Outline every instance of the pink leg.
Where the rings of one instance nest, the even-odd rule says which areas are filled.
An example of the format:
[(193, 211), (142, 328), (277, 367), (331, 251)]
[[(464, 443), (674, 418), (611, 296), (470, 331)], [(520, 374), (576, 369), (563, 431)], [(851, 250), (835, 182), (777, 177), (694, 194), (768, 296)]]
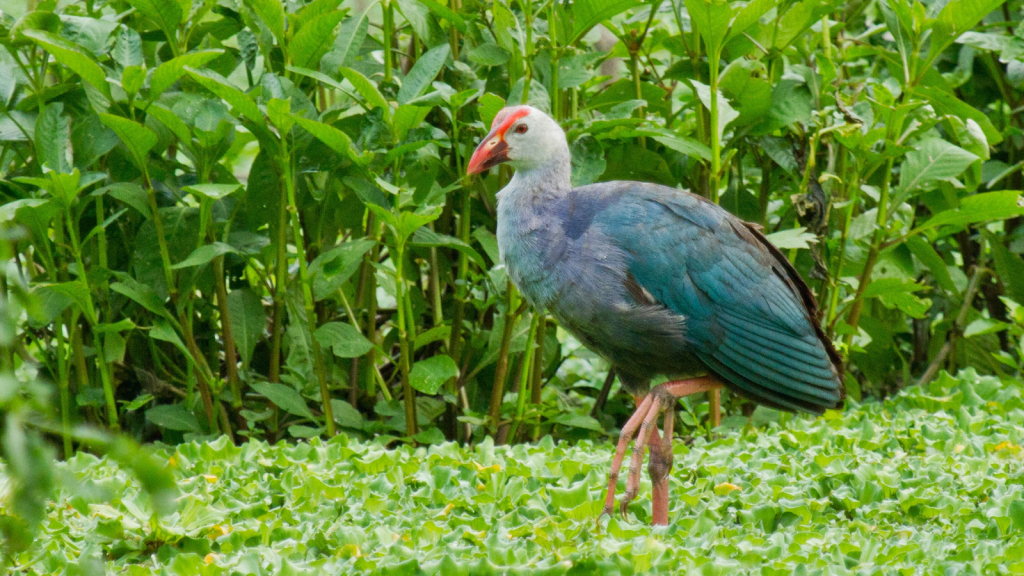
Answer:
[(656, 427), (656, 420), (661, 408), (662, 398), (650, 393), (649, 398), (653, 397), (652, 403), (640, 427), (640, 431), (635, 441), (631, 458), (631, 463), (626, 485), (626, 491), (620, 504), (620, 512), (625, 516), (628, 505), (635, 497), (639, 490), (640, 476), (644, 455), (652, 432)]
[(615, 505), (615, 491), (627, 445), (639, 428), (640, 432), (634, 446), (626, 492), (620, 509), (624, 513), (628, 504), (635, 496), (639, 488), (639, 476), (644, 451), (652, 433), (656, 433), (655, 419), (662, 405), (670, 407), (670, 413), (666, 420), (666, 433), (664, 438), (658, 438), (659, 454), (652, 459), (658, 474), (651, 477), (655, 487), (653, 519), (655, 524), (667, 525), (668, 503), (668, 491), (667, 476), (672, 464), (671, 446), (675, 399), (692, 394), (716, 390), (722, 387), (721, 382), (712, 375), (693, 379), (667, 382), (654, 388), (638, 405), (637, 409), (621, 431), (609, 476), (609, 483), (602, 515), (611, 515)]
[(648, 412), (653, 399), (649, 395), (639, 403), (635, 412), (622, 429), (609, 475), (609, 482), (603, 514), (611, 515), (614, 509), (616, 484), (625, 454), (626, 447)]
[(668, 526), (669, 498), (669, 473), (672, 467), (673, 459), (672, 449), (675, 405), (674, 401), (668, 404), (664, 421), (664, 439), (659, 438), (657, 428), (652, 433), (653, 439), (648, 470), (652, 481), (652, 524), (658, 526)]

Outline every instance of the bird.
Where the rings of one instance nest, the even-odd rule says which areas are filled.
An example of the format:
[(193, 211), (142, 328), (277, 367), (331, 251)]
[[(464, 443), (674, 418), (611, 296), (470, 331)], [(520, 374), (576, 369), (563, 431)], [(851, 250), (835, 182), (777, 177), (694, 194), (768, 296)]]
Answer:
[[(817, 414), (842, 407), (845, 398), (843, 361), (822, 329), (814, 295), (786, 257), (762, 233), (759, 226), (744, 221), (699, 195), (665, 185), (632, 181), (607, 181), (573, 188), (571, 181), (571, 154), (563, 128), (535, 106), (521, 105), (502, 108), (467, 163), (466, 174), (479, 174), (505, 163), (515, 170), (507, 185), (497, 193), (497, 236), (500, 259), (514, 285), (535, 309), (547, 311), (585, 346), (606, 359), (620, 379), (623, 390), (633, 396), (638, 406), (621, 430), (611, 466), (602, 516), (614, 513), (616, 485), (628, 445), (635, 437), (621, 513), (638, 494), (644, 453), (650, 447), (649, 473), (652, 484), (652, 524), (668, 525), (674, 410), (678, 397), (723, 388), (759, 403), (779, 410)], [(651, 388), (651, 380), (660, 375), (670, 380)], [(657, 418), (664, 409), (663, 436), (658, 431)]]

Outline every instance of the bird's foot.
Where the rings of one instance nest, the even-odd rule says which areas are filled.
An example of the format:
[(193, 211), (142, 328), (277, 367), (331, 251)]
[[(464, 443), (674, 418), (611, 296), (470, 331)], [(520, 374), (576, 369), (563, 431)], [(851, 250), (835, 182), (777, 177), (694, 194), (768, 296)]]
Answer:
[(656, 418), (662, 406), (668, 407), (670, 412), (666, 419), (666, 433), (664, 439), (658, 437), (656, 450), (652, 450), (652, 456), (649, 469), (654, 487), (654, 500), (653, 519), (655, 524), (667, 525), (668, 503), (668, 475), (672, 465), (672, 455), (671, 442), (675, 400), (692, 393), (712, 391), (721, 387), (721, 382), (712, 376), (691, 379), (667, 382), (656, 387), (638, 403), (637, 409), (622, 429), (612, 463), (603, 511), (598, 520), (605, 515), (612, 515), (615, 508), (615, 492), (627, 445), (636, 436), (625, 493), (620, 506), (621, 513), (625, 515), (628, 505), (637, 496), (644, 451), (652, 434), (656, 434)]

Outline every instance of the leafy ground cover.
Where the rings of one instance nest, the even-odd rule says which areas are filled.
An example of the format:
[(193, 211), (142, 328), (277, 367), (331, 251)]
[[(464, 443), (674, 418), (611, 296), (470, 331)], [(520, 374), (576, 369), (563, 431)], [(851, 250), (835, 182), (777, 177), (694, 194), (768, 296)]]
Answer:
[[(590, 573), (691, 572), (695, 573), (1024, 574), (1024, 406), (1020, 385), (966, 371), (956, 379), (945, 374), (927, 388), (910, 388), (884, 403), (871, 403), (818, 419), (773, 419), (774, 412), (757, 412), (754, 425), (718, 430), (714, 441), (699, 437), (677, 443), (670, 528), (647, 527), (649, 500), (635, 501), (628, 520), (617, 518), (594, 524), (611, 451), (609, 444), (553, 442), (496, 447), (489, 439), (469, 449), (453, 444), (391, 450), (342, 435), (326, 440), (270, 445), (258, 440), (237, 447), (226, 441), (182, 444), (164, 453), (181, 489), (177, 512), (154, 521), (145, 493), (122, 467), (81, 452), (62, 466), (60, 495), (50, 507), (39, 543), (16, 559), (23, 574), (98, 573), (103, 569), (130, 575), (395, 573)], [(0, 474), (0, 492), (8, 483)]]

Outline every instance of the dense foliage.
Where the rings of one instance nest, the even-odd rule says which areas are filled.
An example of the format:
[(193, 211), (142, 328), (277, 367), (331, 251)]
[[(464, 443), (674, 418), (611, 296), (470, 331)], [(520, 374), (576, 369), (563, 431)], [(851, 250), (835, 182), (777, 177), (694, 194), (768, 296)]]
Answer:
[(182, 491), (180, 511), (153, 524), (146, 494), (124, 470), (110, 461), (81, 453), (60, 466), (64, 483), (48, 511), (39, 548), (18, 559), (23, 574), (85, 573), (105, 563), (108, 571), (133, 575), (327, 574), (358, 573), (413, 574), (615, 574), (648, 573), (753, 574), (1015, 574), (1024, 570), (1024, 470), (1021, 466), (1024, 414), (1021, 386), (964, 371), (957, 380), (944, 374), (928, 388), (911, 388), (884, 404), (873, 403), (815, 420), (800, 418), (727, 432), (711, 443), (699, 436), (690, 447), (677, 442), (670, 528), (650, 528), (648, 497), (633, 502), (629, 521), (618, 518), (595, 525), (611, 447), (586, 441), (496, 447), (489, 439), (470, 449), (453, 444), (393, 450), (340, 435), (328, 441), (270, 445), (257, 440), (236, 448), (224, 437), (215, 442), (182, 444), (165, 451)]
[[(353, 436), (431, 444), (450, 439), (507, 443), (542, 437), (599, 439), (626, 415), (631, 400), (608, 394), (606, 367), (518, 295), (499, 263), (494, 232), (495, 194), (510, 177), (506, 167), (478, 177), (464, 177), (466, 160), (502, 105), (529, 101), (562, 122), (572, 143), (574, 183), (631, 178), (687, 188), (762, 226), (808, 279), (823, 311), (822, 323), (848, 359), (846, 382), (850, 398), (886, 397), (907, 384), (966, 366), (1002, 377), (1019, 376), (1024, 325), (1024, 229), (1019, 194), (1024, 178), (1024, 27), (1021, 0), (802, 0), (652, 0), (449, 0), (312, 0), (0, 0), (0, 306), (0, 403), (4, 454), (18, 483), (20, 509), (0, 518), (7, 542), (25, 546), (53, 478), (45, 463), (50, 439), (70, 458), (80, 446), (136, 465), (137, 476), (158, 500), (170, 481), (132, 441), (96, 432), (98, 427), (143, 441), (183, 442), (225, 435), (231, 440), (331, 437), (341, 428)], [(681, 429), (691, 434), (707, 423), (708, 405), (699, 399), (682, 402)], [(726, 423), (745, 422), (754, 406), (727, 396)]]

